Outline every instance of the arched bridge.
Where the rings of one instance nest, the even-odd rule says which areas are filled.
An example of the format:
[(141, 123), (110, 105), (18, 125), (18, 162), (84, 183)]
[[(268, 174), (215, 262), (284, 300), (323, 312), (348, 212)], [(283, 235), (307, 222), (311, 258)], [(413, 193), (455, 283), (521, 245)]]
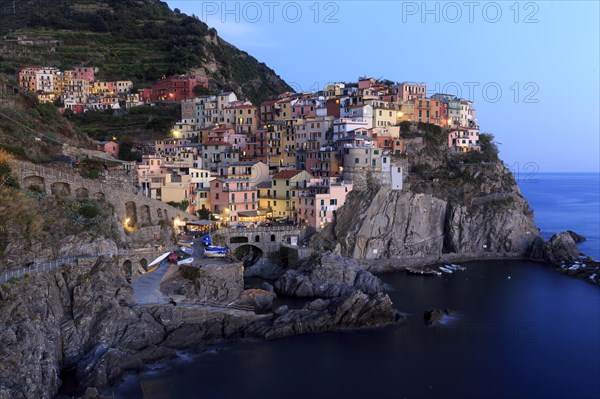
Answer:
[(28, 188), (34, 187), (43, 192), (52, 195), (85, 199), (105, 200), (112, 205), (114, 211), (121, 222), (129, 219), (129, 225), (137, 224), (144, 225), (156, 224), (159, 220), (171, 221), (177, 218), (181, 220), (196, 220), (196, 217), (160, 201), (136, 194), (133, 186), (113, 184), (109, 185), (101, 182), (83, 178), (77, 175), (69, 173), (64, 173), (54, 169), (22, 161), (15, 161), (13, 168), (21, 186)]
[(221, 229), (214, 232), (211, 235), (215, 244), (226, 245), (232, 251), (245, 246), (251, 246), (259, 248), (265, 255), (270, 255), (276, 253), (280, 250), (282, 244), (286, 243), (289, 244), (295, 242), (299, 245), (308, 233), (308, 229), (295, 226), (276, 226), (272, 227), (262, 227), (238, 229)]

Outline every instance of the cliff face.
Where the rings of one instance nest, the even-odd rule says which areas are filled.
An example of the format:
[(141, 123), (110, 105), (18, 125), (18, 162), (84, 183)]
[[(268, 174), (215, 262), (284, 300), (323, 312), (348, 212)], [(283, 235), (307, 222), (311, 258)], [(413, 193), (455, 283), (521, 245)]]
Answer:
[(459, 165), (454, 168), (438, 167), (433, 176), (408, 176), (403, 191), (392, 191), (387, 185), (372, 185), (354, 190), (338, 213), (334, 227), (322, 235), (330, 248), (344, 256), (360, 259), (395, 258), (404, 258), (430, 256), (434, 257), (452, 253), (482, 256), (486, 254), (524, 256), (528, 253), (538, 233), (528, 204), (521, 194), (510, 172), (500, 163), (476, 165)]
[(370, 280), (362, 279), (360, 284), (353, 284), (359, 289), (345, 290), (344, 294), (331, 299), (309, 302), (303, 309), (289, 310), (284, 306), (271, 313), (258, 315), (253, 312), (228, 308), (197, 306), (164, 306), (142, 307), (134, 306), (133, 290), (127, 282), (125, 274), (113, 260), (100, 259), (86, 264), (70, 266), (51, 272), (38, 274), (18, 282), (0, 285), (0, 399), (37, 398), (43, 399), (54, 397), (60, 385), (60, 373), (63, 368), (75, 368), (81, 387), (96, 387), (99, 391), (116, 382), (124, 372), (137, 370), (147, 363), (176, 355), (176, 350), (194, 347), (217, 340), (246, 338), (263, 339), (348, 327), (373, 326), (397, 321), (399, 317), (388, 296), (380, 292), (363, 293), (359, 288), (366, 287)]

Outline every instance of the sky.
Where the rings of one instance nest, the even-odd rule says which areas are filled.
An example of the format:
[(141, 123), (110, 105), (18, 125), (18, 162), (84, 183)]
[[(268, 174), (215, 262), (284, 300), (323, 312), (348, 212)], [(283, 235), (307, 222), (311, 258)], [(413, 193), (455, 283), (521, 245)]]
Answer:
[(536, 172), (600, 172), (600, 115), (599, 29), (600, 11), (598, 1), (375, 1), (223, 1), (167, 0), (170, 6), (188, 14), (194, 14), (219, 32), (219, 36), (268, 65), (297, 91), (316, 91), (330, 82), (357, 81), (360, 76), (383, 78), (398, 82), (425, 82), (429, 94), (445, 92), (473, 100), (481, 131), (494, 134), (499, 145), (501, 157), (518, 178)]

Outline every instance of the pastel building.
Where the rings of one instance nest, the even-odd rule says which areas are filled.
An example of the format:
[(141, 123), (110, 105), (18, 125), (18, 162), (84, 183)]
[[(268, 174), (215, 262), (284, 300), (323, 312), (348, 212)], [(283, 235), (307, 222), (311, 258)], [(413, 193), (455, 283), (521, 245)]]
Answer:
[(251, 217), (256, 214), (258, 207), (257, 192), (255, 187), (250, 184), (250, 182), (238, 179), (226, 179), (218, 177), (210, 182), (210, 209), (213, 214), (218, 215), (223, 222), (234, 222), (238, 221), (242, 218)]
[(479, 128), (455, 128), (449, 133), (448, 138), (448, 147), (451, 151), (458, 152), (480, 151), (479, 134)]
[(352, 191), (353, 185), (349, 183), (330, 178), (331, 179), (314, 179), (310, 182), (308, 191), (300, 194), (297, 200), (297, 219), (299, 223), (307, 225), (319, 231), (323, 230), (326, 226), (333, 222), (335, 216), (335, 212), (345, 203), (348, 193)]
[(400, 101), (404, 103), (416, 98), (426, 98), (426, 85), (414, 83), (404, 82), (393, 87), (392, 92), (397, 95)]
[(287, 218), (295, 220), (296, 210), (296, 201), (300, 193), (304, 190), (308, 188), (308, 184), (313, 177), (312, 175), (302, 170), (283, 170), (272, 176), (271, 183), (263, 183), (259, 185), (260, 209), (265, 211), (275, 218)]
[(137, 180), (138, 187), (140, 187), (143, 195), (156, 199), (160, 199), (161, 188), (167, 173), (167, 169), (163, 162), (161, 155), (143, 155), (142, 161), (137, 164), (137, 169), (138, 173)]

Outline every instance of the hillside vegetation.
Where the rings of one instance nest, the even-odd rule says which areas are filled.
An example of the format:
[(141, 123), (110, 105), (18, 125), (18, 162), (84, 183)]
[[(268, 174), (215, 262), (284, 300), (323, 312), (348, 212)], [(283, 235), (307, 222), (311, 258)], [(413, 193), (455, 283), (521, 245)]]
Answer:
[(196, 17), (171, 10), (166, 3), (156, 0), (26, 0), (14, 1), (0, 0), (0, 28), (2, 52), (0, 56), (0, 72), (14, 75), (19, 68), (30, 65), (53, 65), (65, 69), (78, 65), (100, 67), (98, 78), (108, 80), (130, 79), (139, 87), (147, 86), (164, 75), (181, 74), (192, 71), (202, 74), (210, 78), (212, 90), (229, 90), (254, 102), (259, 102), (274, 95), (291, 89), (274, 71), (245, 52), (240, 50), (218, 37), (217, 31), (210, 28)]

